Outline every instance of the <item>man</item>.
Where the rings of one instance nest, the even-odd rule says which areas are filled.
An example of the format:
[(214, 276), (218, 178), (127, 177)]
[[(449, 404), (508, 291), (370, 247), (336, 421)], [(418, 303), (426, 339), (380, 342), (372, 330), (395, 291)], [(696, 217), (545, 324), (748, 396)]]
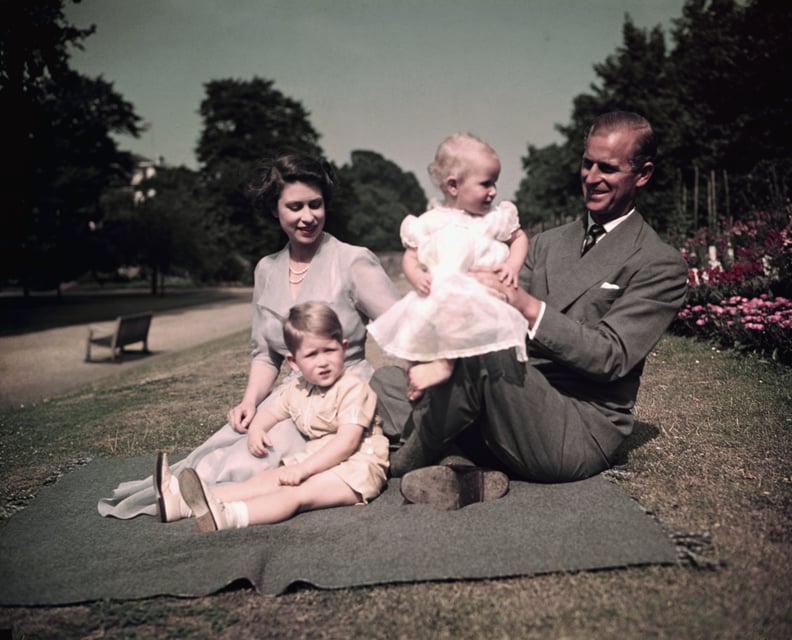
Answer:
[[(529, 323), (529, 363), (519, 363), (509, 350), (458, 360), (450, 382), (429, 389), (405, 425), (406, 442), (391, 458), (391, 473), (396, 477), (437, 462), (444, 454), (459, 450), (474, 462), (499, 469), (514, 478), (542, 482), (562, 482), (587, 478), (611, 466), (616, 449), (633, 428), (632, 410), (646, 359), (682, 305), (686, 294), (687, 267), (679, 251), (664, 243), (634, 208), (638, 192), (651, 180), (657, 144), (650, 124), (638, 114), (616, 111), (597, 118), (587, 134), (580, 172), (586, 214), (584, 218), (533, 237), (518, 289), (503, 286), (493, 272), (479, 271), (476, 275), (483, 284), (523, 313)], [(410, 501), (455, 505), (498, 497), (507, 491), (507, 482), (467, 468), (455, 466), (416, 470), (402, 480), (402, 490)], [(398, 410), (386, 406), (395, 392), (386, 372), (375, 376), (372, 385), (381, 396), (385, 416)]]

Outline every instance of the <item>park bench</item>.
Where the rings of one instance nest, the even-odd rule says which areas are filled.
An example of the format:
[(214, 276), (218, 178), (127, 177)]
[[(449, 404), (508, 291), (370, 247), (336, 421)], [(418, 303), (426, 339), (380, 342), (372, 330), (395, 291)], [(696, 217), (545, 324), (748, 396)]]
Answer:
[(148, 334), (152, 317), (151, 312), (118, 316), (116, 320), (114, 330), (110, 333), (102, 333), (95, 327), (89, 327), (86, 348), (85, 361), (91, 361), (91, 351), (92, 345), (103, 346), (111, 349), (113, 362), (124, 352), (127, 345), (142, 342), (142, 353), (148, 353)]

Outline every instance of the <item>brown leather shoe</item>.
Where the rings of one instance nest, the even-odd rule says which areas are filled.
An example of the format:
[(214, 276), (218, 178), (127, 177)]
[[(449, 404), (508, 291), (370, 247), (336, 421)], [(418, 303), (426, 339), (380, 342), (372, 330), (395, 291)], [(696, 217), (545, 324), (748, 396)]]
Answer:
[(218, 500), (205, 485), (195, 470), (191, 468), (187, 468), (180, 473), (178, 480), (182, 497), (192, 510), (195, 518), (196, 531), (207, 532), (230, 528), (234, 525), (230, 523), (225, 504)]
[(408, 502), (428, 505), (439, 510), (457, 510), (470, 504), (502, 498), (508, 491), (509, 485), (508, 477), (504, 473), (480, 467), (461, 465), (436, 465), (410, 471), (401, 480), (401, 493)]
[(158, 515), (160, 522), (167, 523), (191, 516), (191, 511), (182, 499), (180, 493), (173, 491), (171, 487), (172, 476), (168, 462), (167, 453), (159, 452), (156, 459), (153, 480), (155, 494), (158, 506)]

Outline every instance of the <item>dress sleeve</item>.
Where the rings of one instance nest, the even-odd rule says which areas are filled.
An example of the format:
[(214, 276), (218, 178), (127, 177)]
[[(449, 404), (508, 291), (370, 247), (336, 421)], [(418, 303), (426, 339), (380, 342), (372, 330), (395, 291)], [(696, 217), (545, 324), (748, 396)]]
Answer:
[(402, 243), (405, 248), (417, 248), (421, 239), (421, 229), (422, 225), (419, 217), (414, 215), (408, 215), (402, 221), (400, 229), (400, 236)]
[(267, 289), (270, 273), (270, 263), (266, 257), (260, 261), (255, 270), (253, 299), (252, 301), (251, 342), (251, 352), (252, 360), (268, 365), (279, 371), (284, 359), (284, 355), (280, 353), (271, 345), (282, 342), (282, 333), (281, 318), (271, 309), (261, 304)]
[(362, 249), (354, 259), (350, 265), (348, 276), (356, 309), (370, 320), (374, 320), (391, 307), (400, 297), (393, 282), (384, 270), (381, 264), (374, 254), (367, 249)]
[(503, 242), (507, 241), (511, 236), (520, 226), (518, 211), (515, 205), (509, 201), (501, 201), (487, 216), (488, 228), (494, 239)]

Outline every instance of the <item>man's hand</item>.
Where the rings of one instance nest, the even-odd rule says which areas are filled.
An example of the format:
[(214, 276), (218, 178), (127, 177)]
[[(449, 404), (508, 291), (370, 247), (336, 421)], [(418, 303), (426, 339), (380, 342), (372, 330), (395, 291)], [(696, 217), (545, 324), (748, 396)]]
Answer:
[(518, 286), (514, 287), (506, 285), (493, 268), (481, 267), (475, 267), (470, 270), (470, 274), (486, 287), (491, 294), (514, 307), (527, 319), (530, 327), (534, 327), (542, 311), (542, 302)]
[(473, 267), (469, 273), (488, 289), (491, 294), (501, 300), (510, 304), (512, 303), (512, 298), (516, 289), (506, 282), (499, 272), (500, 267)]

